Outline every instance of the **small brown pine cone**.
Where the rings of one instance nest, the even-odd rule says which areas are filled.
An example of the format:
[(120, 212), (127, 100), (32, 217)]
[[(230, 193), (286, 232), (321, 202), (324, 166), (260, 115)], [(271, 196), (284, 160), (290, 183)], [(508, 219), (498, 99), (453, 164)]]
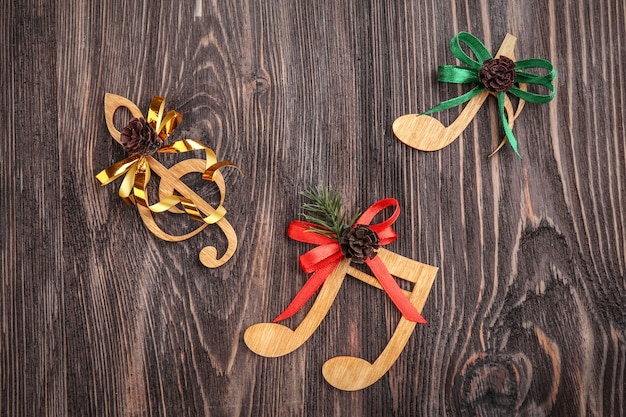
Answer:
[(478, 76), (480, 83), (484, 85), (489, 90), (493, 92), (504, 92), (509, 90), (513, 85), (515, 81), (515, 62), (504, 56), (499, 57), (501, 58), (493, 58), (485, 60), (482, 67), (479, 72)]
[(149, 155), (157, 151), (162, 145), (162, 141), (149, 123), (144, 118), (132, 118), (121, 132), (120, 139), (124, 148), (128, 154), (132, 155), (136, 154), (145, 155)]
[(342, 252), (346, 257), (351, 259), (355, 263), (364, 263), (366, 259), (373, 259), (376, 255), (376, 251), (379, 247), (379, 236), (366, 225), (357, 225), (345, 231), (341, 237), (340, 244)]

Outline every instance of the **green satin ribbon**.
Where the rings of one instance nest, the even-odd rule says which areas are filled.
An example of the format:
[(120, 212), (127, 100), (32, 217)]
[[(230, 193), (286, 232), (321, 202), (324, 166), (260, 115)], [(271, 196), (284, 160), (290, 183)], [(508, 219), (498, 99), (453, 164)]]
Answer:
[[(466, 102), (487, 89), (484, 85), (479, 82), (478, 74), (482, 67), (484, 61), (493, 57), (482, 42), (472, 34), (465, 32), (461, 32), (451, 40), (450, 45), (451, 53), (467, 66), (449, 65), (440, 65), (438, 71), (438, 81), (457, 84), (474, 83), (479, 84), (460, 96), (442, 102), (433, 108), (423, 113), (427, 115), (455, 107)], [(533, 58), (515, 62), (515, 84), (505, 92), (491, 93), (497, 96), (500, 115), (508, 141), (517, 155), (521, 158), (518, 149), (517, 142), (509, 125), (505, 111), (505, 96), (507, 92), (523, 100), (533, 103), (540, 104), (547, 103), (555, 97), (555, 91), (552, 81), (556, 78), (557, 72), (549, 61), (543, 59)], [(522, 83), (539, 85), (549, 90), (550, 94), (538, 94), (522, 90), (518, 85)], [(549, 71), (544, 75), (538, 75), (524, 71), (529, 69), (540, 69)], [(462, 42), (473, 52), (476, 59), (471, 58), (461, 47)]]

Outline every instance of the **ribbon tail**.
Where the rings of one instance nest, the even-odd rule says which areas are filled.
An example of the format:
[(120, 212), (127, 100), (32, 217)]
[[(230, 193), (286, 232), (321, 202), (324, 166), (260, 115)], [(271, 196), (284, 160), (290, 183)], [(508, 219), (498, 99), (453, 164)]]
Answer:
[[(516, 119), (518, 118), (521, 112), (525, 105), (525, 100), (519, 99), (517, 109), (513, 109), (513, 105), (508, 95), (504, 95), (504, 105), (505, 111), (507, 115), (508, 123), (511, 130), (512, 130)], [(496, 148), (488, 157), (489, 158), (493, 157), (508, 141), (508, 137), (504, 136), (501, 141)], [(527, 88), (525, 84), (520, 84), (520, 88), (524, 90)]]
[(207, 168), (205, 172), (203, 173), (202, 177), (204, 180), (213, 181), (213, 177), (216, 171), (217, 172), (220, 168), (224, 167), (229, 166), (237, 168), (243, 176), (243, 173), (239, 167), (233, 163), (234, 162), (224, 160), (213, 164)]
[(486, 89), (481, 85), (475, 87), (469, 91), (459, 96), (442, 102), (433, 108), (422, 113), (423, 114), (427, 115), (441, 111), (450, 109), (458, 106), (470, 100), (475, 96), (479, 94)]
[(500, 117), (502, 121), (506, 136), (511, 146), (520, 159), (522, 158), (518, 150), (517, 141), (514, 136), (507, 119), (505, 109), (505, 92), (501, 92), (497, 94)]
[(339, 261), (329, 264), (318, 270), (310, 277), (291, 302), (283, 312), (272, 321), (275, 323), (284, 320), (292, 316), (299, 311), (302, 307), (318, 290), (325, 281), (331, 272), (336, 268), (339, 263)]
[(385, 291), (402, 314), (406, 318), (411, 321), (423, 324), (428, 323), (405, 295), (389, 272), (386, 267), (377, 255), (373, 259), (369, 259), (365, 261), (376, 277)]

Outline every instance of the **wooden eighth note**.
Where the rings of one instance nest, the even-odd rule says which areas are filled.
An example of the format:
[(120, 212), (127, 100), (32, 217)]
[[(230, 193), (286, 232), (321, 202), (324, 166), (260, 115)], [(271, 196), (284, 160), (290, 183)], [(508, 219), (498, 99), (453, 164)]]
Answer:
[[(328, 312), (347, 274), (377, 288), (383, 289), (376, 278), (351, 266), (350, 260), (344, 258), (323, 284), (309, 312), (295, 330), (277, 323), (259, 323), (248, 328), (244, 334), (244, 341), (253, 352), (266, 357), (276, 357), (285, 355), (295, 350), (306, 342), (318, 327)], [(329, 359), (322, 367), (322, 373), (327, 382), (339, 390), (354, 391), (368, 387), (380, 379), (393, 365), (406, 345), (417, 324), (402, 317), (397, 327), (383, 351), (373, 363), (357, 357), (341, 356)], [(412, 291), (403, 291), (417, 310), (421, 312), (432, 287), (438, 268), (412, 260), (380, 247), (378, 255), (391, 274), (414, 284)]]
[[(158, 192), (160, 198), (174, 194), (174, 190), (194, 204), (198, 210), (208, 217), (217, 211), (208, 203), (181, 180), (183, 176), (192, 173), (203, 173), (207, 169), (206, 160), (196, 158), (186, 159), (169, 168), (165, 167), (153, 157), (148, 155), (145, 158), (151, 170), (160, 177)], [(217, 249), (212, 246), (206, 246), (200, 252), (199, 257), (201, 262), (208, 268), (215, 268), (225, 264), (235, 253), (237, 246), (237, 235), (231, 225), (224, 216), (214, 223), (223, 231), (227, 241), (227, 248), (222, 257), (218, 257)], [(134, 117), (140, 118), (144, 117), (140, 109), (128, 99), (118, 95), (107, 93), (105, 97), (105, 116), (108, 129), (112, 137), (121, 145), (120, 132), (114, 125), (114, 114), (121, 107), (126, 107)], [(206, 228), (209, 224), (202, 222), (191, 232), (181, 235), (172, 235), (164, 231), (157, 225), (149, 208), (141, 205), (137, 205), (138, 210), (145, 224), (151, 232), (163, 240), (176, 242), (185, 240), (197, 234)], [(225, 194), (225, 181), (219, 170), (214, 172), (213, 179), (220, 192), (222, 205)], [(173, 213), (182, 213), (184, 212), (175, 206), (167, 210)]]
[[(398, 140), (413, 148), (424, 151), (434, 151), (439, 150), (449, 145), (459, 137), (473, 119), (489, 95), (495, 93), (485, 90), (468, 101), (465, 107), (458, 117), (447, 128), (433, 116), (421, 114), (409, 114), (398, 117), (393, 123), (392, 129)], [(517, 38), (511, 34), (507, 34), (496, 55), (497, 57), (504, 55), (515, 62), (514, 49)], [(509, 125), (512, 129), (515, 120), (519, 115), (524, 106), (525, 100), (520, 100), (515, 111), (510, 99), (505, 94), (505, 108)], [(505, 136), (498, 147), (490, 156), (496, 153), (507, 141)], [(526, 89), (526, 85), (521, 84), (520, 89)]]

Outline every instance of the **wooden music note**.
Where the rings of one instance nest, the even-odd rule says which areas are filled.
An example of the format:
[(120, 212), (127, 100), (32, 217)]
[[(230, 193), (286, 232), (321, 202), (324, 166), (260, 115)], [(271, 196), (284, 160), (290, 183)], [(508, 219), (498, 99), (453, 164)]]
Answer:
[[(268, 357), (278, 357), (292, 352), (306, 342), (318, 327), (328, 312), (347, 274), (377, 288), (383, 289), (376, 278), (351, 266), (349, 259), (343, 259), (325, 281), (310, 311), (295, 330), (277, 323), (259, 323), (248, 328), (244, 334), (244, 341), (251, 350), (260, 355)], [(323, 365), (322, 370), (325, 379), (333, 386), (339, 389), (349, 391), (359, 390), (371, 385), (377, 381), (391, 368), (406, 345), (415, 327), (416, 323), (402, 317), (388, 344), (373, 364), (358, 357), (344, 356), (332, 358)], [(415, 284), (412, 291), (404, 291), (415, 308), (421, 312), (434, 281), (438, 268), (415, 261), (380, 247), (378, 255), (392, 275)]]

